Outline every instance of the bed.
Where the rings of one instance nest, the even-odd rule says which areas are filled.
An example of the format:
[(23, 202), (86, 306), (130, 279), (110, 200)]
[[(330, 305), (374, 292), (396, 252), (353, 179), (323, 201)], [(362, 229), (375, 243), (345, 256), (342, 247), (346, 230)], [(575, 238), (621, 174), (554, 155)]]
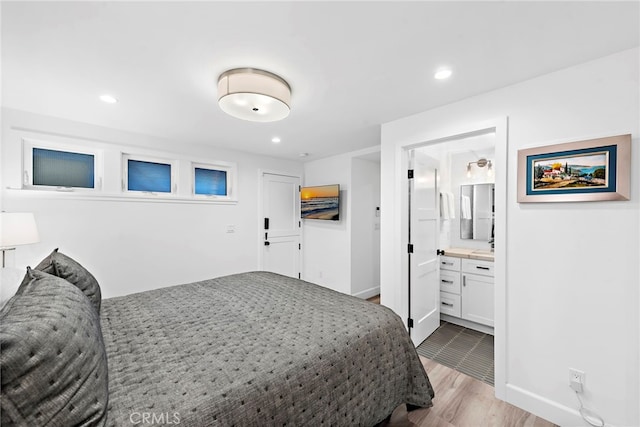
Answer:
[[(67, 424), (117, 426), (155, 424), (190, 426), (373, 426), (383, 421), (400, 404), (416, 407), (430, 407), (435, 393), (400, 318), (386, 308), (300, 280), (266, 272), (250, 272), (101, 300), (97, 286), (84, 284), (68, 272), (74, 261), (56, 251), (50, 257), (64, 260), (57, 263), (49, 258), (28, 273), (17, 295), (0, 311), (0, 338), (2, 342), (2, 425), (61, 425), (61, 416), (76, 417), (63, 419)], [(78, 352), (82, 353), (91, 369), (56, 389), (50, 379), (34, 377), (34, 369), (19, 358), (48, 360), (64, 357), (60, 351), (74, 355), (61, 367), (45, 369), (58, 372), (56, 378), (77, 370)], [(59, 334), (70, 316), (60, 317), (69, 310), (83, 314), (82, 320), (74, 317), (63, 350), (52, 342), (51, 323), (61, 322), (54, 334)], [(47, 300), (40, 303), (56, 313), (45, 315), (44, 327), (28, 311), (34, 304), (34, 294)], [(46, 396), (33, 399), (33, 394), (44, 387), (58, 402), (49, 406)], [(56, 309), (54, 296), (68, 292), (64, 309)], [(85, 351), (86, 344), (74, 341), (79, 334), (84, 341), (90, 338), (93, 353)], [(37, 337), (24, 346), (25, 327)], [(52, 348), (48, 350), (32, 349), (35, 345)], [(17, 384), (24, 389), (14, 393)], [(74, 398), (59, 399), (60, 394)]]

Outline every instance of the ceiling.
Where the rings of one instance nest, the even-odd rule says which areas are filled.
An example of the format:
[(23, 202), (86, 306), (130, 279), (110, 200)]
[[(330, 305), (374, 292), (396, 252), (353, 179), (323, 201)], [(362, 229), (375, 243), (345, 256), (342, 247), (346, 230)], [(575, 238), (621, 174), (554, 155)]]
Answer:
[[(434, 2), (364, 2), (5, 2), (2, 6), (2, 106), (144, 134), (168, 138), (179, 143), (200, 144), (298, 160), (300, 153), (309, 153), (307, 160), (379, 145), (381, 124), (639, 45), (639, 2), (528, 2), (510, 1)], [(278, 123), (249, 123), (223, 114), (217, 104), (217, 78), (223, 71), (239, 67), (259, 68), (276, 73), (288, 81), (292, 89), (291, 115)], [(454, 76), (447, 80), (435, 80), (432, 75), (441, 66), (451, 67)], [(104, 92), (114, 95), (121, 102), (111, 105), (97, 100)], [(270, 141), (275, 135), (283, 140), (277, 145)]]

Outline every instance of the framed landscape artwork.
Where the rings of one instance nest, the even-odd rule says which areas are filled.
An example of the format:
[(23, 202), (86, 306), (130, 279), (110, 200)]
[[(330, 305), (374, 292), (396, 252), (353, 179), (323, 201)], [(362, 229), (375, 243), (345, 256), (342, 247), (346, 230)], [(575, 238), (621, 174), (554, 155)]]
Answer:
[(565, 202), (619, 200), (630, 200), (630, 172), (631, 134), (596, 139), (518, 150), (518, 202)]

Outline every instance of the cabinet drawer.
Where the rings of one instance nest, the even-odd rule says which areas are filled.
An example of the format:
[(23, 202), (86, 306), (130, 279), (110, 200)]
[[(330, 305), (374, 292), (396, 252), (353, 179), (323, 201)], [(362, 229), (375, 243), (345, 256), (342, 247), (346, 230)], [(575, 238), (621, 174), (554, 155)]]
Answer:
[(440, 270), (440, 290), (446, 292), (456, 294), (460, 294), (460, 284), (461, 282), (460, 273), (456, 271), (444, 270)]
[(440, 264), (440, 269), (456, 271), (460, 271), (460, 263), (461, 259), (459, 258), (454, 257), (444, 256), (441, 255), (439, 260)]
[(494, 263), (490, 261), (477, 260), (471, 259), (462, 259), (462, 272), (470, 273), (475, 274), (494, 277)]
[(440, 300), (441, 298), (440, 307), (440, 313), (457, 317), (461, 317), (461, 300), (460, 295), (456, 295), (445, 292), (440, 292)]

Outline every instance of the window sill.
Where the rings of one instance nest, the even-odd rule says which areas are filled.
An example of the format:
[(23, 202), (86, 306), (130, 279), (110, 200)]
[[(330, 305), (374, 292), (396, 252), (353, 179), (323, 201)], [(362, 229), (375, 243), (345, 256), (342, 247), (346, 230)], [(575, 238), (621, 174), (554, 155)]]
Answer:
[(198, 204), (218, 204), (229, 205), (238, 203), (237, 199), (232, 200), (228, 199), (223, 200), (201, 196), (193, 196), (167, 195), (147, 193), (136, 194), (126, 193), (108, 193), (97, 190), (90, 191), (76, 190), (50, 190), (23, 188), (14, 188), (8, 187), (5, 189), (13, 195), (31, 197), (47, 197), (59, 199), (109, 201), (157, 203)]

